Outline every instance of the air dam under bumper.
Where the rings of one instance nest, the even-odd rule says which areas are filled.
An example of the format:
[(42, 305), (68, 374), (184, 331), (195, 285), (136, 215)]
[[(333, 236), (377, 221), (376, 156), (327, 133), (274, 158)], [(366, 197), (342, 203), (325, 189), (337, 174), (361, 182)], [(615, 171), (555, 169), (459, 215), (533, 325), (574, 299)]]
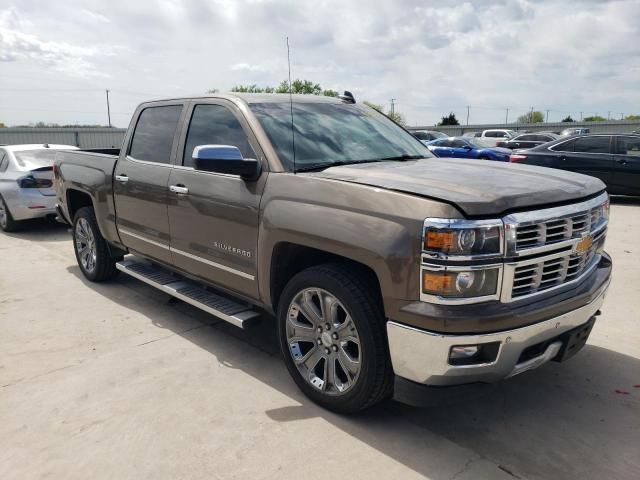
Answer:
[[(547, 341), (588, 322), (602, 306), (608, 285), (608, 281), (601, 289), (597, 297), (590, 303), (568, 313), (528, 326), (512, 330), (476, 335), (448, 335), (421, 330), (391, 321), (387, 322), (387, 329), (391, 360), (395, 374), (416, 383), (438, 386), (456, 385), (477, 382), (493, 382), (537, 367), (552, 359), (558, 353), (559, 345), (555, 342), (550, 344), (542, 354), (518, 363), (522, 352), (528, 347)], [(499, 348), (497, 356), (493, 362), (470, 365), (450, 365), (449, 360), (450, 351), (452, 346), (485, 344), (499, 341)]]

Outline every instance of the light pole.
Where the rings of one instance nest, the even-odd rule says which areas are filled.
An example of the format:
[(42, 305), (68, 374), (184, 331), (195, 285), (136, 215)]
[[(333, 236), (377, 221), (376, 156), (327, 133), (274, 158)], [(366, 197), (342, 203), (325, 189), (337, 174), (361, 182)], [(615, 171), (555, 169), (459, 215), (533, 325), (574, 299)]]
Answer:
[(108, 126), (111, 127), (112, 127), (110, 116), (110, 111), (109, 94), (109, 90), (107, 89), (105, 90), (106, 94), (107, 109), (108, 117)]

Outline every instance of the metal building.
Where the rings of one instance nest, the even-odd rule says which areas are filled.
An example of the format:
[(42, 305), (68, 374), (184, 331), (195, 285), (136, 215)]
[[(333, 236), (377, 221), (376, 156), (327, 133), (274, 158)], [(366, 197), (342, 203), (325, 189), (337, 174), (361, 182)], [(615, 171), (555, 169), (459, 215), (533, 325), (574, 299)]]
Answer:
[(60, 128), (56, 127), (34, 128), (21, 128), (11, 127), (9, 128), (0, 128), (0, 144), (41, 144), (45, 143), (71, 145), (77, 146), (81, 148), (120, 148), (127, 129), (117, 128)]

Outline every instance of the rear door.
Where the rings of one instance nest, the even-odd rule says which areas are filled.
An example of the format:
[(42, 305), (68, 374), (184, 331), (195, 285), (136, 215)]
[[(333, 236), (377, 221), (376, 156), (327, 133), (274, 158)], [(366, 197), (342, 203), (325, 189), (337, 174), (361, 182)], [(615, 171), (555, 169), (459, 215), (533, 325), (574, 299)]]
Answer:
[(616, 144), (616, 149), (614, 155), (614, 161), (612, 164), (611, 185), (610, 192), (629, 195), (640, 195), (640, 136), (615, 136)]
[(170, 195), (168, 212), (171, 232), (171, 247), (175, 265), (180, 268), (207, 281), (250, 297), (258, 298), (257, 271), (257, 253), (259, 218), (259, 205), (267, 175), (263, 173), (257, 181), (246, 181), (236, 175), (199, 171), (193, 169), (192, 153), (195, 147), (201, 145), (229, 145), (238, 147), (244, 158), (256, 158), (261, 160), (264, 168), (266, 163), (257, 142), (243, 116), (231, 102), (218, 99), (193, 101), (187, 114), (188, 129), (182, 136), (175, 166), (172, 170), (169, 185), (181, 190)]
[(557, 167), (563, 169), (568, 170), (592, 176), (601, 179), (607, 186), (610, 184), (613, 160), (612, 149), (612, 136), (608, 135), (595, 135), (576, 138), (571, 141), (553, 148), (558, 158)]
[(116, 209), (118, 231), (123, 244), (139, 254), (169, 264), (171, 263), (169, 222), (167, 210), (169, 177), (178, 137), (178, 128), (184, 104), (180, 102), (169, 103), (164, 102), (144, 107), (140, 112), (134, 131), (125, 150), (118, 160), (114, 174), (114, 197)]

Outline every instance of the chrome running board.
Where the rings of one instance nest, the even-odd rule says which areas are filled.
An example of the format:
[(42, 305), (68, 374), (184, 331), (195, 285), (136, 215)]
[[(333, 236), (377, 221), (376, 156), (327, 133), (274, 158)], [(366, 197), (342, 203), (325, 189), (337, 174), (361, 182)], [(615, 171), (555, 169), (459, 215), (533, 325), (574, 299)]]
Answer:
[(250, 305), (241, 303), (220, 294), (212, 292), (201, 285), (163, 268), (140, 259), (134, 257), (125, 259), (116, 263), (116, 268), (120, 271), (154, 287), (176, 298), (194, 306), (234, 325), (244, 329), (252, 324), (260, 317), (260, 313), (254, 310)]

